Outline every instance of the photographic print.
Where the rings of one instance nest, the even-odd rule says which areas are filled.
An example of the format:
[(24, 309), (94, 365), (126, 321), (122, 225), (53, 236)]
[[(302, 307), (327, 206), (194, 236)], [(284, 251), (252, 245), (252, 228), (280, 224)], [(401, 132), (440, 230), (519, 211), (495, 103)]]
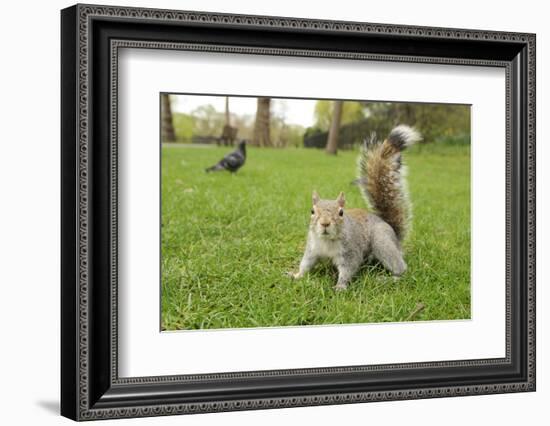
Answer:
[(470, 246), (470, 105), (390, 102), (364, 100), (314, 99), (161, 93), (161, 327), (162, 331), (375, 323), (409, 321), (462, 320), (471, 318)]
[(61, 414), (75, 420), (152, 416), (536, 391), (535, 317), (535, 117), (536, 35), (527, 33), (136, 8), (79, 4), (62, 10), (61, 27), (61, 225)]

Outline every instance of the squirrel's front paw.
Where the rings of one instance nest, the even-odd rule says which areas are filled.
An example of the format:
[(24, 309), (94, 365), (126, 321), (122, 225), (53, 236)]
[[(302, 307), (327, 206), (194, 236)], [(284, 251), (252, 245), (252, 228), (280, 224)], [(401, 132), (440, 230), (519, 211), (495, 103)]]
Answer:
[(346, 290), (347, 288), (347, 284), (338, 283), (334, 288), (336, 292), (341, 292)]
[(302, 274), (299, 272), (293, 273), (295, 272), (289, 271), (285, 273), (289, 278), (294, 279), (294, 280), (302, 278), (303, 274)]

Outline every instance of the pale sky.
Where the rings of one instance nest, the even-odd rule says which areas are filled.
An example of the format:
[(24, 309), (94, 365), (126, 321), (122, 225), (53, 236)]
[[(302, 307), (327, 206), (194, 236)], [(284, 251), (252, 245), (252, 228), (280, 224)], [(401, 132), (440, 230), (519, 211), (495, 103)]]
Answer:
[[(285, 121), (289, 124), (298, 124), (306, 127), (311, 127), (314, 123), (314, 107), (317, 100), (287, 99), (282, 99), (272, 98), (271, 108), (274, 113), (285, 117)], [(183, 95), (172, 95), (174, 99), (173, 107), (175, 111), (188, 114), (196, 108), (202, 105), (211, 104), (218, 112), (225, 112), (225, 96)], [(230, 112), (239, 115), (244, 115), (255, 116), (257, 101), (255, 97), (229, 97), (229, 106)]]

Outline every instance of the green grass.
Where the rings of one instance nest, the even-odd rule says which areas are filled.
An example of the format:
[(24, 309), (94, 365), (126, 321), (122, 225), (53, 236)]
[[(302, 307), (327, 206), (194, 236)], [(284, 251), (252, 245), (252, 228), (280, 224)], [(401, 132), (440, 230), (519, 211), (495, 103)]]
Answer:
[[(347, 207), (365, 207), (357, 188), (349, 183), (355, 176), (356, 152), (342, 152), (336, 157), (327, 156), (323, 151), (300, 149), (249, 149), (247, 164), (234, 176), (226, 172), (205, 174), (204, 168), (216, 162), (228, 149), (177, 146), (163, 147), (162, 153), (162, 330), (287, 326), (354, 323), (391, 322), (410, 320), (445, 320), (470, 318), (470, 163), (469, 146), (442, 145), (417, 146), (405, 154), (414, 216), (413, 229), (405, 244), (405, 258), (409, 270), (396, 282), (378, 265), (366, 265), (354, 279), (346, 292), (335, 293), (336, 270), (328, 263), (320, 264), (302, 280), (292, 281), (284, 275), (286, 271), (296, 270), (303, 252), (310, 214), (312, 189), (317, 189), (323, 198), (335, 198), (341, 190), (345, 191)], [(419, 302), (426, 307), (409, 319)]]

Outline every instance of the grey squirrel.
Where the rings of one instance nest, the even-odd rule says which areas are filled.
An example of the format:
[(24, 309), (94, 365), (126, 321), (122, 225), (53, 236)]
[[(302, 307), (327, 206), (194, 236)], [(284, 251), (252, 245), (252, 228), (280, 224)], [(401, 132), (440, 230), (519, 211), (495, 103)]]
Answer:
[(382, 143), (373, 136), (364, 142), (358, 161), (359, 176), (356, 181), (364, 198), (374, 211), (372, 213), (362, 209), (345, 209), (345, 197), (341, 191), (336, 200), (323, 200), (315, 190), (312, 197), (313, 204), (305, 251), (297, 273), (288, 273), (293, 279), (299, 279), (307, 272), (322, 258), (330, 259), (338, 270), (338, 279), (335, 290), (345, 290), (353, 277), (367, 258), (374, 257), (395, 276), (401, 276), (406, 270), (401, 244), (408, 231), (412, 215), (400, 152), (422, 138), (417, 131), (407, 125), (399, 125), (393, 129)]

